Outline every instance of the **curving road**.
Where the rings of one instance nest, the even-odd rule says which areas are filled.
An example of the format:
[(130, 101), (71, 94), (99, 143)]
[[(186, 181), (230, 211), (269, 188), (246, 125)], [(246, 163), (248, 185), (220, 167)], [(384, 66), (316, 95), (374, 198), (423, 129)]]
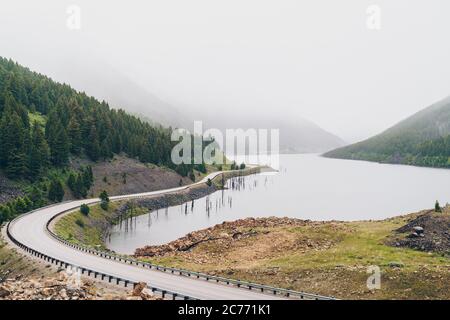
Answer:
[[(239, 288), (171, 274), (163, 272), (125, 264), (80, 251), (67, 246), (54, 239), (46, 230), (47, 222), (53, 217), (64, 211), (77, 208), (82, 204), (91, 204), (99, 201), (99, 199), (90, 199), (66, 202), (40, 209), (20, 217), (11, 222), (9, 228), (11, 236), (28, 247), (50, 256), (79, 267), (83, 267), (117, 277), (123, 278), (138, 282), (145, 282), (152, 286), (200, 299), (236, 299), (240, 300), (255, 299), (283, 299), (279, 296), (269, 295)], [(169, 189), (138, 194), (110, 197), (111, 200), (127, 199), (168, 193), (182, 190), (194, 185), (206, 182), (208, 178), (212, 179), (222, 172), (214, 172), (200, 181), (191, 185)]]

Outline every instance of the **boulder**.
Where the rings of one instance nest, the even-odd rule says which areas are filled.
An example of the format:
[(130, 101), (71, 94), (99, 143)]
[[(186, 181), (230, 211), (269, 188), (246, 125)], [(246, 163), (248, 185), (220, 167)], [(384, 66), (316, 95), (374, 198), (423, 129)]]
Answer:
[(144, 288), (141, 292), (140, 297), (144, 300), (151, 300), (154, 296), (153, 292), (149, 289), (148, 288)]
[(424, 228), (419, 226), (416, 226), (412, 229), (418, 234), (420, 234), (424, 232)]
[(147, 289), (147, 284), (144, 282), (138, 282), (134, 287), (132, 295), (135, 296), (140, 296), (142, 292), (146, 287)]
[(8, 290), (0, 287), (0, 298), (4, 298), (10, 295), (12, 293)]
[(400, 268), (404, 267), (404, 264), (400, 262), (392, 261), (388, 263), (389, 267), (394, 268)]

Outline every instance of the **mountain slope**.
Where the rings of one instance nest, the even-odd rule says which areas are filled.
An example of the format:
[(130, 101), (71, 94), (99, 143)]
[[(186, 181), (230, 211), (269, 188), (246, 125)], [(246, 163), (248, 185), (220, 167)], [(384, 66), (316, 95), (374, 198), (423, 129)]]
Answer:
[[(9, 59), (0, 57), (0, 194), (6, 190), (13, 195), (0, 198), (8, 202), (0, 206), (0, 223), (17, 215), (42, 206), (49, 202), (61, 201), (69, 188), (75, 197), (84, 198), (95, 184), (94, 164), (111, 160), (119, 154), (143, 163), (151, 163), (172, 169), (183, 177), (194, 176), (194, 169), (206, 173), (205, 164), (188, 164), (174, 165), (171, 159), (171, 151), (176, 142), (171, 141), (171, 129), (153, 125), (123, 111), (110, 108), (108, 104), (73, 89), (68, 85), (55, 82), (50, 78), (30, 70)], [(4, 182), (4, 175), (21, 186), (20, 190), (9, 191), (9, 184)], [(86, 159), (91, 164), (76, 168), (72, 167), (73, 159)], [(171, 178), (178, 185), (184, 182), (181, 178), (172, 172)], [(125, 177), (119, 177), (121, 181), (125, 181)], [(24, 191), (25, 195), (21, 196), (20, 191)]]
[(225, 133), (227, 129), (266, 129), (270, 131), (270, 129), (279, 129), (280, 140), (279, 143), (279, 149), (280, 153), (320, 153), (345, 145), (344, 141), (338, 137), (326, 131), (311, 121), (298, 117), (293, 118), (285, 115), (278, 117), (267, 117), (263, 115), (255, 115), (251, 117), (232, 117), (225, 113), (217, 117), (209, 117), (207, 115), (196, 117), (203, 120), (204, 130), (211, 128), (216, 128)]
[(324, 156), (333, 158), (352, 159), (423, 166), (438, 167), (450, 167), (450, 97), (448, 97), (420, 111), (378, 135), (361, 142), (357, 143), (325, 153)]
[(67, 79), (73, 87), (83, 91), (94, 96), (98, 99), (107, 101), (113, 107), (118, 106), (128, 112), (144, 118), (154, 124), (159, 124), (165, 126), (179, 126), (183, 117), (175, 107), (164, 101), (148, 91), (125, 74), (118, 70), (113, 66), (102, 60), (94, 57), (86, 61), (81, 61), (75, 57), (71, 57), (56, 63), (57, 67), (52, 71), (59, 79)]
[(239, 114), (239, 116), (225, 108), (219, 115), (215, 112), (209, 112), (205, 106), (185, 105), (179, 101), (169, 103), (160, 99), (124, 73), (103, 60), (94, 57), (81, 63), (77, 57), (69, 57), (58, 62), (51, 72), (59, 79), (67, 79), (74, 87), (84, 91), (100, 99), (104, 99), (112, 106), (119, 106), (125, 110), (153, 123), (157, 123), (167, 126), (192, 129), (194, 120), (202, 120), (204, 124), (204, 129), (211, 128), (216, 128), (225, 133), (225, 129), (272, 128), (280, 128), (280, 152), (285, 153), (306, 153), (311, 152), (315, 153), (324, 152), (341, 146), (345, 144), (340, 138), (324, 130), (315, 124), (300, 117), (283, 114), (276, 116), (266, 117), (263, 110), (259, 109), (257, 113), (250, 115)]

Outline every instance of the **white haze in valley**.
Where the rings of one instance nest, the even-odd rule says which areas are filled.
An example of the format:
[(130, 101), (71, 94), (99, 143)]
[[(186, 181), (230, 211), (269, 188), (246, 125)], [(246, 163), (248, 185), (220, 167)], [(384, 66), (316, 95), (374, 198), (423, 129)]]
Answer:
[[(315, 124), (349, 142), (360, 140), (383, 130), (415, 112), (450, 94), (450, 43), (448, 39), (450, 2), (446, 0), (349, 0), (345, 1), (323, 0), (229, 0), (225, 1), (209, 0), (109, 1), (103, 0), (49, 1), (2, 0), (0, 15), (0, 54), (44, 74), (130, 111), (142, 114), (165, 124), (186, 126), (195, 119), (205, 120), (209, 125), (221, 127), (263, 125), (284, 128), (290, 140), (302, 134), (295, 130), (299, 127), (315, 128), (309, 133), (341, 145), (340, 139), (317, 128)], [(68, 5), (77, 5), (81, 10), (81, 30), (71, 30), (66, 26)], [(380, 30), (367, 29), (367, 8), (374, 3), (380, 7)]]

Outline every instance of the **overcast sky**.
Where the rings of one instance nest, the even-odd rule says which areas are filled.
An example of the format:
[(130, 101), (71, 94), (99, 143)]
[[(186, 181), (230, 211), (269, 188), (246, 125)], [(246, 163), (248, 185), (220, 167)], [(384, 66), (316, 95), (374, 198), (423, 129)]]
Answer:
[[(161, 0), (129, 1), (2, 0), (0, 7), (0, 54), (61, 81), (79, 83), (77, 89), (89, 90), (71, 71), (70, 62), (91, 64), (100, 61), (123, 73), (163, 100), (187, 110), (227, 110), (246, 115), (259, 112), (269, 115), (306, 118), (348, 141), (355, 141), (377, 133), (413, 113), (450, 94), (450, 18), (450, 2), (446, 0), (271, 0)], [(70, 30), (67, 26), (67, 6), (77, 4), (81, 10), (81, 30)], [(366, 24), (368, 6), (376, 4), (381, 10), (381, 30), (370, 30)]]

